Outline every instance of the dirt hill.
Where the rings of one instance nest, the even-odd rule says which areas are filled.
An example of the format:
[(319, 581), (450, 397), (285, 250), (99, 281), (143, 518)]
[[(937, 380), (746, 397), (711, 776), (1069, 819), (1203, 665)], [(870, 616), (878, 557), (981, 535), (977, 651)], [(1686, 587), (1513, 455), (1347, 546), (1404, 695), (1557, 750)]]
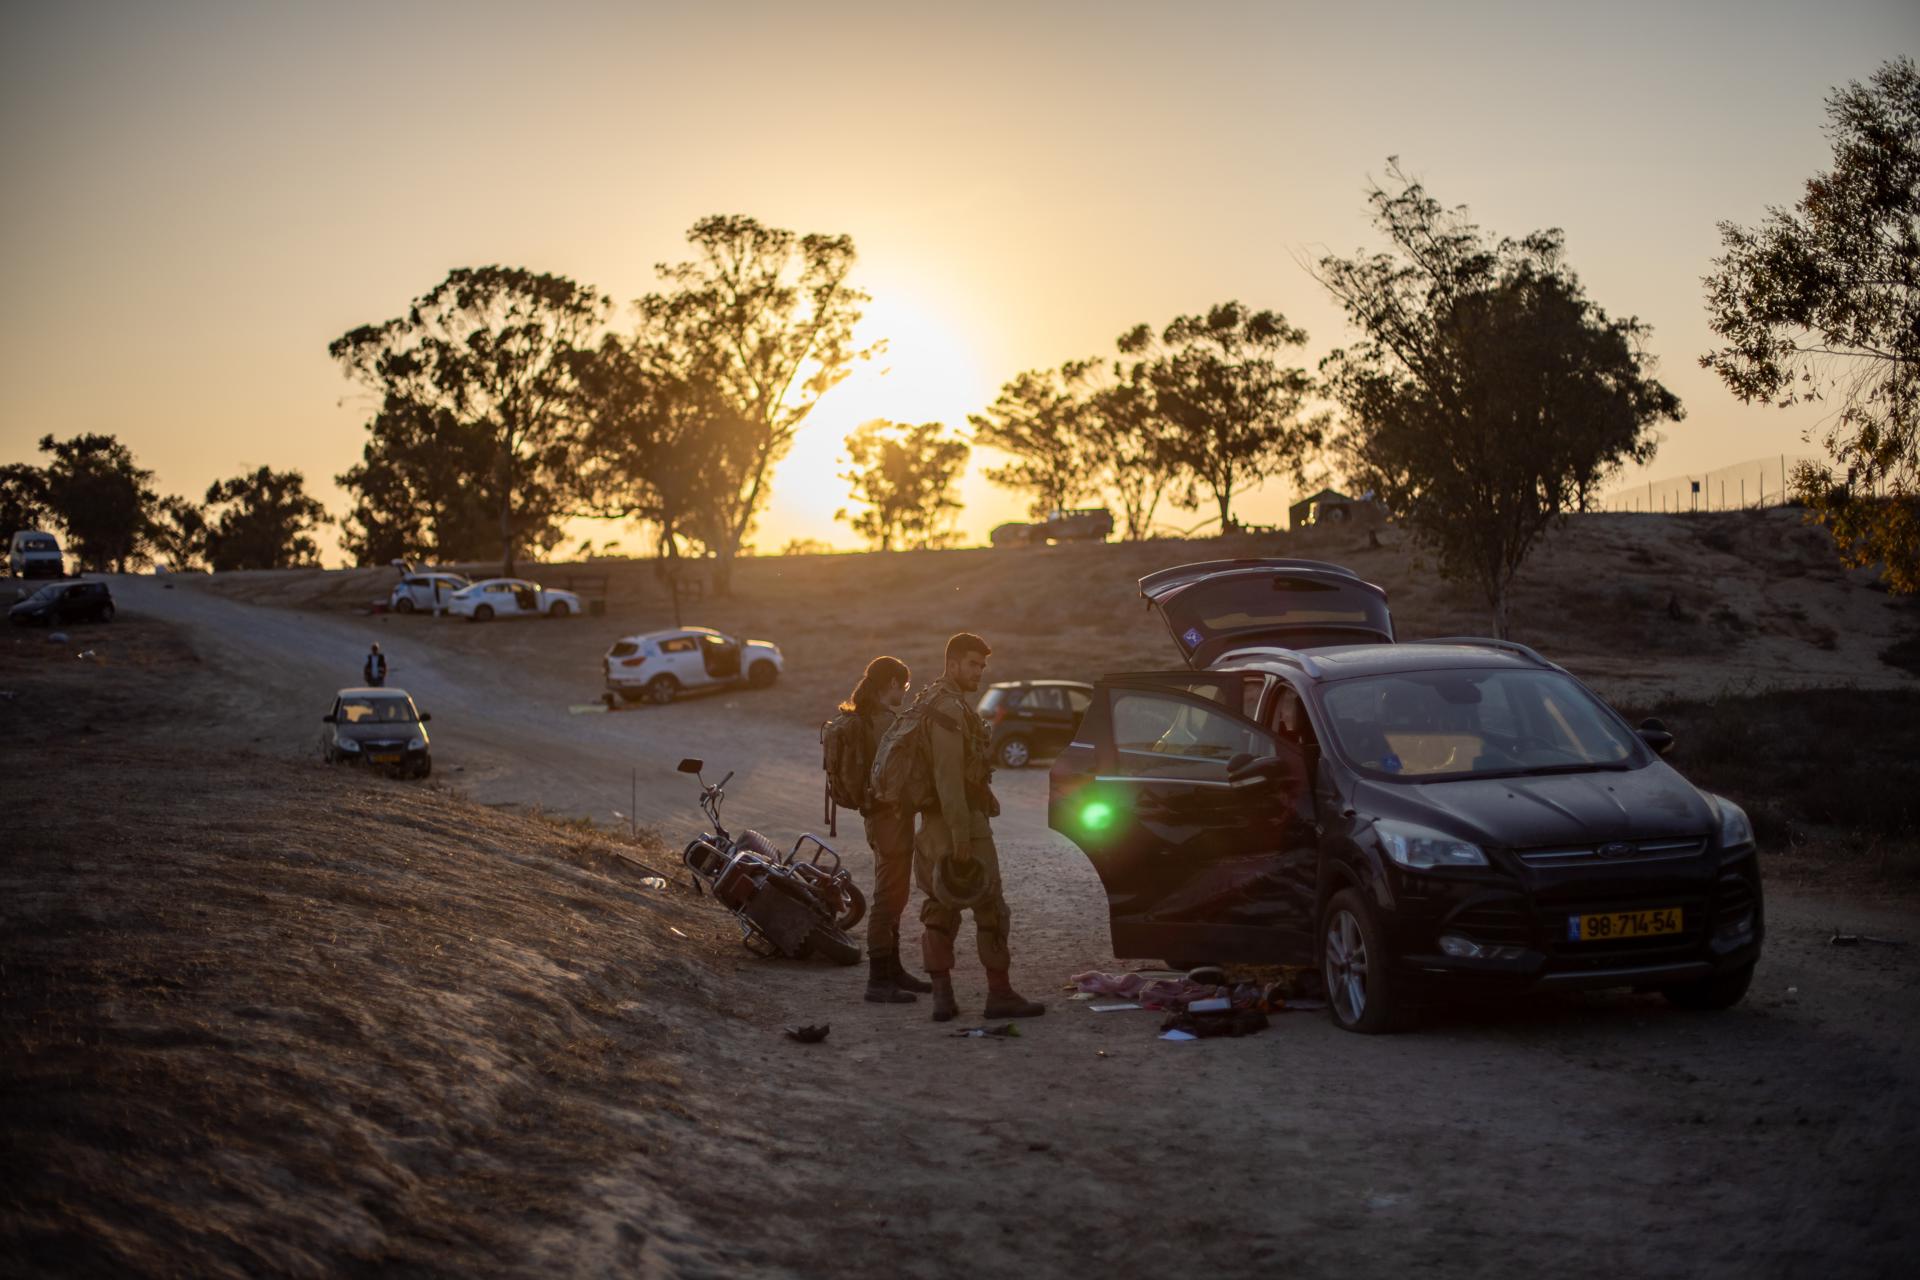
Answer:
[[(1180, 662), (1169, 635), (1138, 597), (1136, 580), (1152, 570), (1200, 559), (1278, 555), (1333, 560), (1386, 587), (1402, 637), (1489, 633), (1486, 610), (1470, 586), (1441, 579), (1430, 562), (1392, 530), (1372, 549), (1363, 533), (1308, 529), (1296, 534), (1194, 541), (747, 559), (737, 567), (734, 597), (687, 604), (683, 620), (780, 642), (789, 658), (788, 677), (768, 701), (768, 712), (811, 725), (851, 686), (867, 656), (893, 651), (924, 675), (937, 669), (940, 643), (956, 629), (980, 631), (995, 647), (989, 679), (1047, 676), (1090, 679), (1111, 671), (1164, 669)], [(1920, 629), (1920, 608), (1873, 588), (1869, 575), (1842, 572), (1826, 534), (1789, 509), (1690, 516), (1611, 514), (1577, 517), (1546, 539), (1517, 581), (1514, 635), (1595, 683), (1609, 698), (1641, 704), (1739, 689), (1846, 684), (1913, 687), (1914, 676), (1881, 660), (1882, 652)], [(555, 624), (442, 627), (438, 642), (578, 666), (583, 701), (598, 694), (600, 655), (619, 634), (672, 625), (672, 607), (647, 560), (527, 567), (525, 575), (557, 586), (584, 572), (607, 575), (607, 616)], [(380, 569), (228, 574), (207, 581), (216, 590), (271, 604), (341, 610), (385, 598), (395, 573)]]

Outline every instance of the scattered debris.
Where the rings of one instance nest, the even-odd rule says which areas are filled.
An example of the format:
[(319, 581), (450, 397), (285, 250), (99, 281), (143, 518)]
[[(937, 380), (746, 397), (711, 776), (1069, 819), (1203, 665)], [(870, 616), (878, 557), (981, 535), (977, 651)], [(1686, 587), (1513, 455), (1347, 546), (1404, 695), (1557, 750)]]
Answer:
[(675, 926), (669, 925), (670, 932), (676, 936), (690, 940), (689, 936)]
[(1143, 1006), (1134, 1002), (1122, 1002), (1102, 1005), (1091, 1005), (1090, 1010), (1095, 1013), (1103, 1013), (1132, 1010), (1143, 1010)]
[(51, 644), (63, 644), (68, 643), (70, 638), (68, 634), (62, 631), (52, 631), (45, 638), (45, 642)]
[(1001, 1026), (992, 1028), (976, 1027), (953, 1031), (951, 1035), (957, 1038), (1019, 1038), (1021, 1034), (1017, 1024), (1008, 1023)]
[(803, 1044), (811, 1044), (823, 1042), (828, 1036), (830, 1031), (830, 1024), (820, 1024), (796, 1027), (790, 1026), (785, 1028), (785, 1037)]
[(1163, 1040), (1176, 1041), (1197, 1041), (1198, 1037), (1184, 1030), (1166, 1030), (1159, 1038)]
[(568, 706), (569, 713), (574, 715), (604, 713), (610, 709), (606, 704), (575, 704)]
[(640, 884), (644, 887), (655, 890), (665, 890), (668, 886), (668, 881), (664, 878), (657, 875), (650, 875), (642, 878)]
[(1265, 1029), (1270, 1025), (1267, 1015), (1257, 1008), (1228, 1008), (1221, 1010), (1175, 1013), (1162, 1024), (1164, 1033), (1188, 1033), (1196, 1038), (1235, 1037), (1253, 1034)]
[(1829, 946), (1851, 946), (1864, 944), (1891, 947), (1903, 947), (1907, 944), (1904, 940), (1884, 938), (1867, 935), (1846, 934), (1835, 932), (1829, 940)]

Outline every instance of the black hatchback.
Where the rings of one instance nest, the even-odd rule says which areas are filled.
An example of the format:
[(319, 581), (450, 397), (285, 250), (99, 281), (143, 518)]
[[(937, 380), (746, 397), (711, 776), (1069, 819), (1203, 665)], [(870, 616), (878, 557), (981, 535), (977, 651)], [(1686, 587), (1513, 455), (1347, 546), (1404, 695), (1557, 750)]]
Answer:
[(1031, 680), (994, 683), (983, 694), (976, 708), (990, 729), (992, 755), (999, 768), (1023, 768), (1036, 757), (1054, 757), (1072, 741), (1093, 696), (1093, 686), (1082, 682), (1061, 680)]
[(1212, 562), (1148, 576), (1141, 587), (1193, 665), (1184, 670), (1112, 676), (1100, 682), (1081, 730), (1051, 772), (1050, 824), (1087, 852), (1108, 894), (1114, 955), (1190, 965), (1232, 961), (1319, 965), (1335, 1023), (1352, 1031), (1388, 1031), (1422, 1001), (1451, 992), (1617, 987), (1660, 991), (1682, 1008), (1724, 1009), (1746, 993), (1765, 929), (1753, 829), (1738, 805), (1695, 788), (1661, 759), (1674, 740), (1657, 721), (1634, 728), (1569, 673), (1522, 645), (1470, 637), (1396, 643), (1384, 593), (1336, 565), (1273, 560)]
[(91, 621), (110, 622), (116, 611), (106, 582), (90, 581), (58, 581), (42, 587), (9, 608), (9, 621), (22, 625), (64, 625), (76, 622)]

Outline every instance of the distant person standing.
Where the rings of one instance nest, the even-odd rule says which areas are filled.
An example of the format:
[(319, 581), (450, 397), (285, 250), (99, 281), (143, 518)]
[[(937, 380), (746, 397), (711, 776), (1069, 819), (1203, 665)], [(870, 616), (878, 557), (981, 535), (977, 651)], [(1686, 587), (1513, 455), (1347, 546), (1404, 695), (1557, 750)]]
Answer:
[[(914, 809), (908, 804), (882, 802), (868, 793), (859, 807), (874, 861), (872, 901), (867, 936), (870, 970), (865, 1000), (877, 1003), (913, 1002), (915, 992), (930, 992), (933, 986), (905, 970), (899, 959), (899, 925), (910, 897), (913, 877)], [(839, 712), (851, 717), (856, 749), (847, 752), (852, 770), (864, 782), (878, 743), (891, 726), (910, 686), (910, 668), (893, 656), (874, 657), (850, 696), (839, 705)]]
[(370, 687), (383, 687), (388, 669), (388, 663), (378, 644), (373, 642), (364, 664), (363, 673), (365, 684)]

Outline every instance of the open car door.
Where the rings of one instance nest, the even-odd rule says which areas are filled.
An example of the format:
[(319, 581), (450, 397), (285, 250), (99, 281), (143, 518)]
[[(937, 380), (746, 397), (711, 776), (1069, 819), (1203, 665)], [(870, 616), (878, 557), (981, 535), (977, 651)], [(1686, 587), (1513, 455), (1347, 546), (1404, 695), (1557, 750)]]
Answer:
[[(1239, 676), (1198, 683), (1192, 672), (1113, 677), (1099, 684), (1075, 742), (1056, 762), (1051, 776), (1049, 824), (1085, 851), (1103, 884), (1109, 904), (1113, 952), (1117, 957), (1158, 959), (1181, 965), (1209, 962), (1311, 963), (1317, 846), (1310, 781), (1299, 749), (1242, 714), (1244, 692)], [(1230, 781), (1229, 763), (1277, 757), (1275, 774)]]
[(1140, 579), (1140, 591), (1149, 606), (1160, 613), (1188, 665), (1203, 669), (1235, 649), (1262, 647), (1300, 649), (1332, 645), (1393, 641), (1393, 629), (1385, 591), (1340, 566), (1318, 561), (1268, 558), (1202, 562), (1159, 571)]

